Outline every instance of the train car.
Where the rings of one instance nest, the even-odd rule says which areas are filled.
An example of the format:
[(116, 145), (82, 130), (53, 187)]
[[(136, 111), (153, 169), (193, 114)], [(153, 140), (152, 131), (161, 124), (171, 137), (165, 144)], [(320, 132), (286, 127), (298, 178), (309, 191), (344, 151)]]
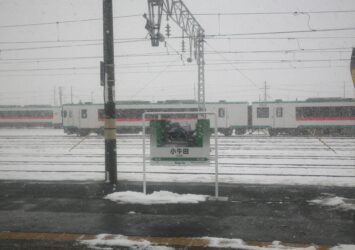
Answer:
[(261, 128), (268, 129), (270, 136), (281, 134), (296, 135), (336, 135), (355, 136), (355, 99), (333, 98), (311, 98), (304, 101), (287, 101), (259, 102), (253, 102), (251, 111), (252, 113), (252, 129)]
[[(142, 116), (144, 112), (197, 112), (197, 104), (192, 101), (168, 101), (153, 103), (141, 101), (118, 102), (116, 105), (116, 124), (118, 133), (136, 133), (142, 131)], [(102, 134), (104, 129), (104, 104), (75, 104), (73, 105), (63, 105), (63, 123), (64, 131), (68, 134), (76, 134), (84, 136), (92, 132)], [(234, 130), (240, 134), (246, 131), (248, 124), (248, 118), (247, 113), (248, 107), (248, 103), (237, 103), (220, 102), (216, 103), (206, 103), (207, 112), (212, 112), (217, 114), (218, 120), (218, 131), (228, 136), (232, 134)], [(185, 119), (189, 116), (179, 117), (175, 119)], [(211, 125), (214, 129), (214, 122), (211, 118)], [(147, 121), (146, 126), (150, 125)]]
[(52, 127), (59, 128), (62, 126), (61, 109), (60, 107), (54, 107), (48, 106), (37, 105), (33, 106), (0, 106), (0, 127)]

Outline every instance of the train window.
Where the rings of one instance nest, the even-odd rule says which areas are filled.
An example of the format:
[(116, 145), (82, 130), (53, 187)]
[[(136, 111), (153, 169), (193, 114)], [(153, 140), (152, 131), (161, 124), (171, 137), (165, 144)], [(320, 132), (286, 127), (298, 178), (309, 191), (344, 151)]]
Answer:
[(223, 118), (224, 116), (225, 118), (225, 109), (223, 108), (219, 108), (218, 111), (218, 116)]
[(276, 110), (276, 117), (283, 117), (283, 108), (281, 107), (277, 107)]
[(72, 118), (72, 111), (70, 109), (69, 114), (69, 118)]
[(296, 109), (296, 116), (299, 117), (346, 117), (351, 116), (355, 114), (355, 108), (351, 107), (299, 107), (297, 108)]
[(257, 108), (257, 118), (269, 118), (269, 108), (267, 107), (261, 107)]
[(99, 109), (98, 112), (98, 119), (100, 120), (105, 119), (105, 113), (103, 109)]
[(87, 111), (88, 110), (85, 109), (81, 110), (81, 117), (82, 119), (86, 119), (87, 117)]
[(63, 112), (63, 117), (66, 118), (67, 116), (67, 111), (65, 109)]
[(349, 111), (350, 115), (351, 116), (355, 116), (355, 107), (349, 107), (350, 109), (350, 113)]

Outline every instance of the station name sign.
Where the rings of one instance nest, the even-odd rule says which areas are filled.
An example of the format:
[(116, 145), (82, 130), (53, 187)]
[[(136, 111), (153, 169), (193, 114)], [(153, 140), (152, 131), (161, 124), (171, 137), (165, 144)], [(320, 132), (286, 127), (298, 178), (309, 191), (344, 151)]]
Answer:
[(179, 121), (175, 119), (173, 120), (154, 120), (150, 121), (150, 128), (151, 132), (150, 137), (150, 159), (152, 164), (165, 164), (169, 165), (174, 164), (178, 165), (185, 164), (209, 164), (210, 146), (210, 124), (208, 119), (183, 120)]

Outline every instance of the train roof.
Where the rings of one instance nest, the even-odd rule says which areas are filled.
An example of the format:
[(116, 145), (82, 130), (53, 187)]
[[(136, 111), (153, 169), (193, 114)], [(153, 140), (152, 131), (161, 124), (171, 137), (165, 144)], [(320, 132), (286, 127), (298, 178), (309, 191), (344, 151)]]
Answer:
[(5, 109), (10, 109), (8, 108), (15, 109), (46, 109), (61, 108), (58, 106), (42, 105), (23, 105), (25, 106), (17, 105), (0, 105), (0, 108)]
[[(169, 105), (176, 104), (193, 104), (197, 105), (198, 104), (196, 101), (184, 100), (170, 100), (166, 101), (151, 102), (147, 101), (117, 101), (116, 104), (119, 105), (146, 105), (144, 104), (153, 105), (161, 105), (165, 104)], [(234, 102), (224, 101), (220, 101), (218, 102), (206, 102), (206, 104), (248, 104), (248, 102)], [(96, 104), (90, 103), (79, 103), (75, 104), (65, 104), (62, 106), (73, 106), (92, 105), (105, 105), (102, 103), (94, 103)]]
[(263, 101), (251, 102), (254, 104), (265, 104), (282, 103), (319, 103), (334, 102), (332, 103), (339, 102), (355, 102), (355, 99), (351, 98), (309, 98), (305, 100), (304, 100), (282, 101), (284, 100), (267, 101)]

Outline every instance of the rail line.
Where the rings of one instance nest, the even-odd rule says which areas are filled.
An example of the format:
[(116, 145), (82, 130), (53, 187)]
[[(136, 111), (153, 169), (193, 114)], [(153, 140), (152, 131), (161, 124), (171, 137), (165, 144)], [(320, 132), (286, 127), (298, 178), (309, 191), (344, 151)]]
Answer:
[[(333, 137), (321, 138), (337, 152), (335, 153), (328, 149), (315, 138), (305, 137), (268, 137), (264, 136), (250, 137), (231, 136), (233, 137), (219, 137), (219, 161), (221, 181), (232, 183), (241, 181), (245, 183), (257, 183), (265, 181), (267, 183), (296, 183), (312, 185), (322, 184), (330, 182), (330, 185), (354, 185), (355, 181), (355, 138), (341, 138)], [(70, 148), (83, 138), (74, 136), (51, 134), (45, 135), (15, 134), (13, 135), (0, 135), (0, 178), (13, 179), (38, 179), (42, 180), (69, 179), (73, 180), (98, 179), (104, 178), (104, 148), (103, 138), (98, 136), (90, 136), (81, 144), (69, 153)], [(142, 135), (118, 135), (117, 146), (118, 175), (127, 180), (138, 180), (142, 173)], [(212, 180), (214, 175), (213, 156), (209, 165), (173, 166), (148, 166), (146, 173), (157, 180), (170, 181), (178, 180), (197, 181), (202, 178), (205, 182)], [(211, 156), (215, 155), (213, 145), (211, 151)], [(149, 150), (149, 142), (146, 149)]]

